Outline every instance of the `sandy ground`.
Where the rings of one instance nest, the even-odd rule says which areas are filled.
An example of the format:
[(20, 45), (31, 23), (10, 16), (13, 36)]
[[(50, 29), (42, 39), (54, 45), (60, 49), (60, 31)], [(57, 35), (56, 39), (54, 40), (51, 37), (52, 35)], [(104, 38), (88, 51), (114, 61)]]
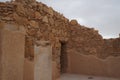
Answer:
[(63, 74), (60, 79), (56, 79), (59, 80), (120, 80), (120, 79), (110, 78), (106, 77), (102, 77), (88, 76), (82, 75), (68, 74)]

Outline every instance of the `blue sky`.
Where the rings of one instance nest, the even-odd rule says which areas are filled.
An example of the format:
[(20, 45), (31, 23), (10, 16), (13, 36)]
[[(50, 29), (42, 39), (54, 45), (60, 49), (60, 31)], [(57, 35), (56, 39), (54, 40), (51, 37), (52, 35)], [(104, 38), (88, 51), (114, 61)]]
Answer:
[[(77, 19), (80, 24), (83, 25), (90, 27), (94, 27), (95, 29), (99, 30), (99, 33), (105, 38), (114, 38), (119, 36), (120, 30), (120, 0), (36, 0), (42, 2), (48, 5), (49, 6), (53, 7), (55, 10), (61, 13), (66, 17), (70, 19)], [(0, 0), (1, 1), (6, 1), (4, 0)]]

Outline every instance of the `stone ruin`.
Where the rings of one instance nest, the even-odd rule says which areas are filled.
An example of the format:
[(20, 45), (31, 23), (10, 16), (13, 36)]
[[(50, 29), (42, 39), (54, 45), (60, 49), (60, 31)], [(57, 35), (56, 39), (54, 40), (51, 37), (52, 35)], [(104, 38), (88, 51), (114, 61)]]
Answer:
[(55, 11), (51, 8), (40, 2), (38, 2), (34, 0), (14, 0), (16, 1), (5, 2), (7, 3), (0, 2), (0, 80), (55, 80), (60, 77), (61, 73), (75, 73), (82, 74), (99, 76), (120, 77), (120, 68), (119, 70), (120, 65), (119, 60), (120, 62), (120, 38), (110, 39), (103, 39), (99, 32), (93, 28), (88, 28), (79, 24), (76, 20), (72, 20), (70, 21), (65, 17), (61, 14)]

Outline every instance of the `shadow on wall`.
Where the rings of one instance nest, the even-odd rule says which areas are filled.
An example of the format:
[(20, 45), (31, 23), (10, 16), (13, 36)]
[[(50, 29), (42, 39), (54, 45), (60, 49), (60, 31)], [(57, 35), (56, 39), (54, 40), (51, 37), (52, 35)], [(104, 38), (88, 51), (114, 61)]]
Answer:
[(60, 65), (61, 69), (59, 70), (61, 70), (61, 74), (64, 73), (66, 73), (67, 72), (68, 62), (66, 50), (66, 43), (61, 42), (61, 50), (60, 61)]

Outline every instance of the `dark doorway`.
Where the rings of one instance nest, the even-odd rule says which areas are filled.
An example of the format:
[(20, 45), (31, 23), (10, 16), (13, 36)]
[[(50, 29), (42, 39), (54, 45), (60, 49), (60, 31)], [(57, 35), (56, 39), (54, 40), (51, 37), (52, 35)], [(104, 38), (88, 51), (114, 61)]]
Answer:
[(67, 71), (67, 62), (68, 64), (67, 58), (66, 47), (66, 43), (61, 43), (61, 54), (60, 58), (61, 70), (61, 74), (64, 73), (68, 72)]

